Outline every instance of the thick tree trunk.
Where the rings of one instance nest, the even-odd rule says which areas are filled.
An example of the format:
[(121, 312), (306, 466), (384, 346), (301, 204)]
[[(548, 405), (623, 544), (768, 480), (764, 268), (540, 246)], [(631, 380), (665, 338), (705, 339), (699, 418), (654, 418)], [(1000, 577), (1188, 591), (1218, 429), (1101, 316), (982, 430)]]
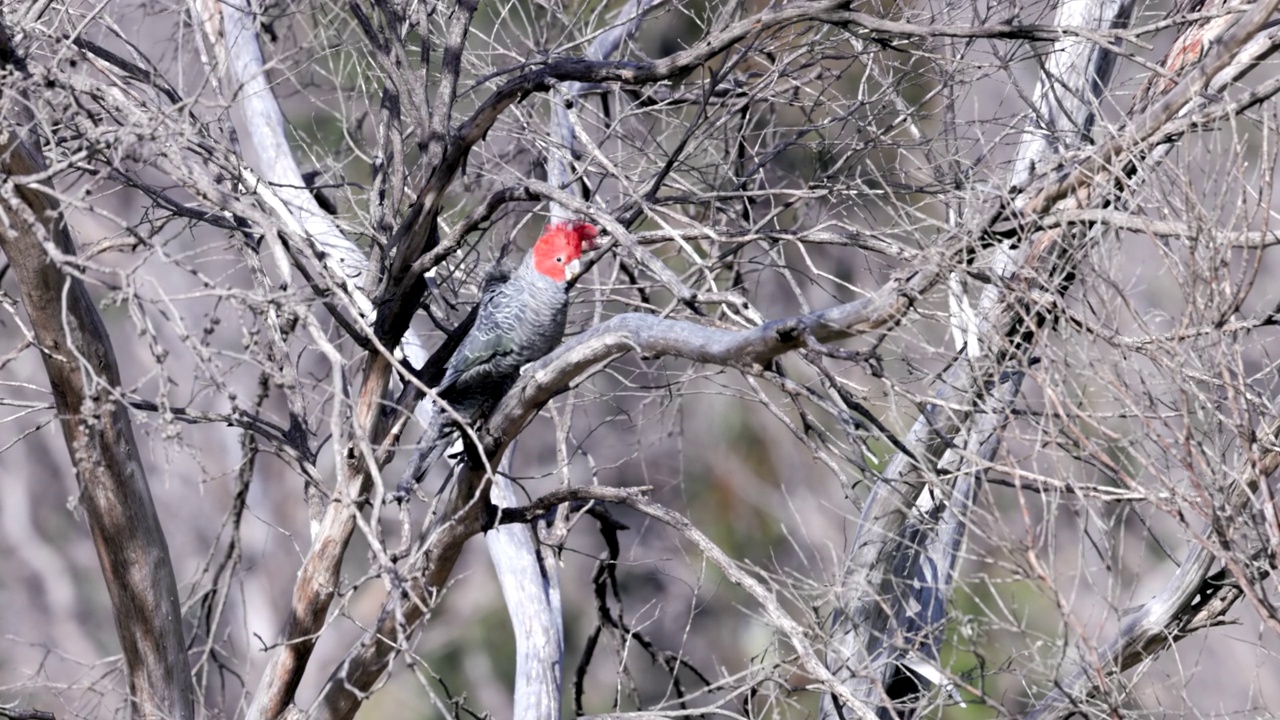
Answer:
[[(173, 719), (194, 718), (194, 694), (181, 623), (181, 607), (166, 540), (154, 506), (128, 413), (118, 395), (121, 377), (107, 331), (81, 279), (64, 272), (64, 263), (75, 261), (76, 249), (55, 198), (21, 179), (47, 170), (37, 148), (18, 134), (24, 119), (11, 114), (0, 123), (0, 173), (8, 176), (0, 190), (0, 246), (11, 265), (48, 376), (67, 447), (77, 475), (85, 511), (113, 607), (134, 717)], [(6, 29), (0, 26), (0, 59), (17, 71), (20, 63)]]

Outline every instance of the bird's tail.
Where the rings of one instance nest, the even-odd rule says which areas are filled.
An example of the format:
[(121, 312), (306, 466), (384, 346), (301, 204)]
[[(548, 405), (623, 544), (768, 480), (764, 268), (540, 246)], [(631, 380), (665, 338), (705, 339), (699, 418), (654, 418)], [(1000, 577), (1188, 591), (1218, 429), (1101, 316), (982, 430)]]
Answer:
[(426, 476), (430, 469), (440, 458), (452, 443), (456, 432), (446, 420), (445, 412), (434, 402), (424, 401), (419, 407), (426, 406), (430, 409), (418, 415), (425, 425), (419, 445), (409, 463), (391, 499), (398, 503), (404, 502)]

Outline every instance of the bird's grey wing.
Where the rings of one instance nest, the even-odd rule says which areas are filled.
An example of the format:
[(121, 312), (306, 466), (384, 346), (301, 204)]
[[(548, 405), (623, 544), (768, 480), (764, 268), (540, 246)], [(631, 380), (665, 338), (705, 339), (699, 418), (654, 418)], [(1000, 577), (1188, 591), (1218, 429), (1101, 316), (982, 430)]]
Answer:
[(486, 281), (479, 311), (473, 328), (460, 345), (447, 367), (445, 376), (437, 390), (442, 393), (458, 385), (466, 385), (495, 360), (512, 352), (512, 332), (516, 321), (519, 299), (511, 297), (511, 289), (505, 282), (505, 276), (496, 281), (492, 274)]

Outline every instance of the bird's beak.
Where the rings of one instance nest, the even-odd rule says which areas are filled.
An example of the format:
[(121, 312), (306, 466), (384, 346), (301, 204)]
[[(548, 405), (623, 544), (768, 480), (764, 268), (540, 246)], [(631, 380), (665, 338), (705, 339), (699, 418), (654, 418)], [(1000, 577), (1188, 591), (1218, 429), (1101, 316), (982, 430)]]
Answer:
[(565, 265), (566, 280), (571, 280), (576, 279), (582, 270), (582, 266), (580, 258), (575, 258)]

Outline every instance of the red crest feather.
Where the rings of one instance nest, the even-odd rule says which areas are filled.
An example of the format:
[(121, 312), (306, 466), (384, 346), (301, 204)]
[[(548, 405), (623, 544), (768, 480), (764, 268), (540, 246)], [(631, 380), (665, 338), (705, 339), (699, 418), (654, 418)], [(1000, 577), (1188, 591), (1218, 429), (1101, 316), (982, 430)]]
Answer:
[(571, 262), (580, 258), (583, 252), (594, 249), (598, 230), (591, 224), (580, 221), (548, 224), (532, 249), (534, 268), (540, 273), (558, 282), (565, 282), (565, 267)]

